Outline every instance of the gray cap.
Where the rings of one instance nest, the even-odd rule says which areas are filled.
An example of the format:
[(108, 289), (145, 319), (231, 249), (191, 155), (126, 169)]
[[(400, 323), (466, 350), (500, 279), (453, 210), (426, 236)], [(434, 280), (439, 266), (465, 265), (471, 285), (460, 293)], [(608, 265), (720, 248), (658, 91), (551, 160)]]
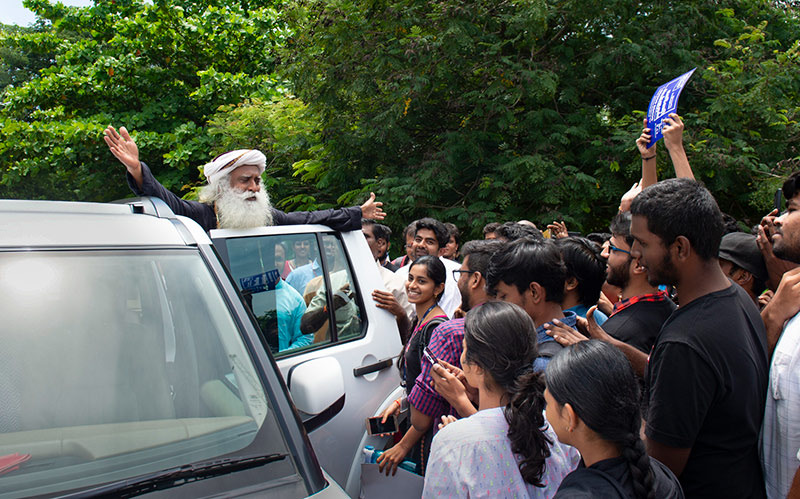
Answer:
[(718, 257), (732, 262), (739, 267), (751, 273), (758, 279), (764, 280), (767, 279), (767, 270), (760, 250), (758, 246), (754, 235), (741, 232), (732, 232), (722, 237)]

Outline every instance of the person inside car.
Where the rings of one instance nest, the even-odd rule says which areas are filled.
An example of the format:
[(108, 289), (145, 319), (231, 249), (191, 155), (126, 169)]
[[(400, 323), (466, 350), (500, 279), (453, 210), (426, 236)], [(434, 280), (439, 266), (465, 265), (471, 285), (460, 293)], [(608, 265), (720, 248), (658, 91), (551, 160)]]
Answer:
[(360, 230), (362, 217), (382, 220), (385, 216), (381, 202), (376, 202), (374, 192), (362, 206), (306, 212), (286, 213), (273, 207), (265, 190), (261, 189), (261, 176), (265, 170), (266, 158), (261, 151), (250, 149), (230, 151), (218, 156), (204, 166), (204, 174), (208, 182), (199, 195), (200, 202), (182, 199), (161, 185), (155, 178), (147, 165), (139, 160), (138, 147), (125, 128), (121, 127), (118, 133), (113, 126), (108, 126), (104, 132), (104, 139), (113, 155), (126, 166), (128, 183), (132, 191), (138, 196), (152, 196), (160, 198), (178, 215), (186, 216), (194, 220), (207, 231), (217, 228), (248, 228), (275, 225), (308, 224), (324, 224), (335, 230)]

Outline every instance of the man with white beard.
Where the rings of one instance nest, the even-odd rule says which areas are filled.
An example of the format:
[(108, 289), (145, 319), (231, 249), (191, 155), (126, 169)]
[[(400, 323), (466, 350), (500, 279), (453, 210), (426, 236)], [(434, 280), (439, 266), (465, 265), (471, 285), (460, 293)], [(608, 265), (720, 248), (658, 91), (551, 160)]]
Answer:
[(123, 126), (118, 133), (111, 125), (104, 132), (104, 139), (113, 155), (126, 166), (129, 186), (137, 196), (154, 196), (163, 200), (176, 214), (192, 218), (207, 231), (217, 228), (249, 228), (269, 225), (322, 224), (341, 231), (360, 230), (362, 217), (381, 220), (385, 217), (381, 202), (375, 202), (374, 192), (362, 206), (306, 212), (285, 213), (273, 207), (270, 203), (268, 194), (261, 188), (261, 175), (265, 171), (266, 157), (260, 151), (246, 149), (227, 152), (219, 156), (203, 167), (208, 183), (199, 194), (200, 202), (183, 200), (165, 188), (155, 179), (147, 165), (139, 160), (138, 147)]

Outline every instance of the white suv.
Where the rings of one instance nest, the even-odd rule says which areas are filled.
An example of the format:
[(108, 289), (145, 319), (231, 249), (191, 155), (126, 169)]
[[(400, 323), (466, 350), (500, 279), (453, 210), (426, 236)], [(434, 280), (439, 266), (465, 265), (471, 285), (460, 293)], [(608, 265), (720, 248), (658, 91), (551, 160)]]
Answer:
[[(0, 498), (38, 495), (128, 497), (143, 494), (167, 497), (201, 497), (212, 496), (345, 497), (344, 492), (322, 472), (272, 356), (264, 349), (264, 339), (204, 231), (191, 220), (174, 216), (162, 201), (147, 199), (128, 205), (0, 200), (0, 448)], [(324, 358), (333, 349), (314, 344), (278, 362), (292, 383), (296, 405), (313, 413), (307, 417), (309, 427), (322, 425), (339, 410), (347, 382), (344, 372), (331, 374), (332, 361)], [(320, 367), (316, 373), (295, 365), (294, 375), (285, 371), (290, 358)], [(352, 452), (343, 443), (333, 451), (350, 460)], [(354, 342), (336, 336), (335, 329), (329, 334), (344, 346)], [(365, 313), (362, 325), (373, 319), (370, 311)]]
[[(395, 319), (389, 312), (376, 307), (371, 297), (372, 290), (384, 288), (376, 263), (361, 231), (336, 232), (322, 225), (294, 225), (241, 230), (211, 230), (211, 239), (256, 318), (264, 335), (264, 343), (271, 349), (296, 405), (306, 424), (313, 446), (322, 466), (353, 498), (359, 495), (362, 450), (367, 444), (382, 449), (387, 439), (366, 435), (365, 419), (378, 414), (402, 394), (399, 372), (393, 363), (402, 348)], [(340, 411), (325, 425), (314, 424), (312, 416), (331, 404), (337, 390), (345, 394), (331, 410)], [(307, 253), (312, 263), (290, 270), (281, 260), (296, 258), (295, 250)], [(328, 394), (317, 393), (318, 400), (305, 395), (310, 387), (332, 389)]]

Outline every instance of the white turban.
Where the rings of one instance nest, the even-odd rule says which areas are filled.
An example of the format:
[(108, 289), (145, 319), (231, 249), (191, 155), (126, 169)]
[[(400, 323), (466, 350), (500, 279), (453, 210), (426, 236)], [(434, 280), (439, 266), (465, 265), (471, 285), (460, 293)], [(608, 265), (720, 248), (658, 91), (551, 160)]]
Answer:
[(204, 166), (204, 174), (208, 180), (209, 184), (213, 184), (239, 166), (246, 165), (250, 165), (257, 166), (262, 174), (265, 170), (266, 162), (266, 157), (261, 151), (249, 149), (241, 149), (228, 152), (218, 156)]

